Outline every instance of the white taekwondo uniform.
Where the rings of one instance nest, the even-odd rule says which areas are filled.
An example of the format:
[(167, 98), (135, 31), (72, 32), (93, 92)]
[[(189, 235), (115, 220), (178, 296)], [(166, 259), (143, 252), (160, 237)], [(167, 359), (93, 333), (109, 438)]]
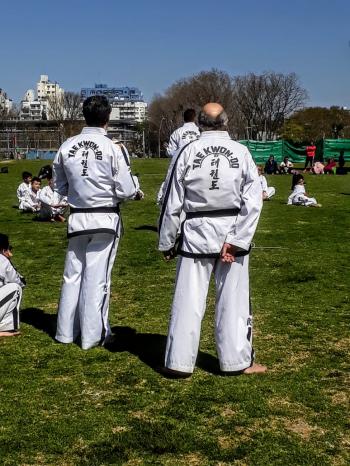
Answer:
[(25, 212), (38, 212), (40, 209), (40, 189), (36, 192), (33, 191), (31, 187), (29, 187), (29, 188), (26, 192), (25, 190), (24, 196), (22, 200), (19, 205), (19, 210), (21, 210)]
[[(49, 185), (40, 190), (39, 199), (41, 203), (39, 216), (42, 218), (51, 218), (57, 215), (63, 215), (67, 207), (67, 199), (65, 196), (61, 196), (58, 192), (54, 191)], [(52, 207), (59, 204), (66, 205), (62, 207)]]
[(20, 325), (19, 320), (19, 313), (22, 294), (22, 289), (25, 285), (25, 280), (16, 270), (9, 259), (0, 253), (0, 331), (7, 331), (18, 330)]
[(31, 189), (31, 185), (24, 182), (23, 182), (18, 186), (17, 191), (17, 196), (19, 205), (23, 202), (25, 197), (25, 193)]
[(177, 129), (171, 134), (167, 148), (167, 153), (169, 157), (173, 157), (174, 154), (184, 145), (191, 141), (199, 138), (200, 134), (199, 128), (197, 126), (194, 122), (185, 122), (184, 125)]
[[(170, 177), (159, 222), (159, 251), (168, 251), (175, 245), (180, 224), (181, 211), (185, 211), (186, 219), (181, 226), (182, 233), (178, 250), (179, 255), (176, 280), (165, 358), (165, 367), (184, 372), (193, 372), (197, 355), (200, 335), (201, 321), (205, 311), (207, 294), (211, 273), (215, 276), (217, 296), (216, 301), (216, 325), (215, 330), (218, 355), (222, 371), (238, 371), (249, 367), (253, 362), (254, 355), (252, 347), (252, 318), (250, 308), (248, 265), (250, 246), (258, 221), (262, 205), (262, 191), (256, 167), (247, 147), (231, 140), (226, 131), (207, 131), (202, 133), (199, 139), (186, 145), (178, 154)], [(224, 241), (239, 248), (234, 263), (223, 263), (219, 258)]]
[(200, 134), (199, 129), (195, 123), (191, 122), (187, 122), (181, 127), (174, 131), (171, 136), (167, 148), (167, 153), (169, 157), (172, 157), (171, 163), (170, 163), (165, 181), (161, 185), (159, 190), (157, 194), (157, 204), (161, 206), (163, 201), (168, 179), (172, 170), (175, 161), (176, 155), (182, 147), (190, 142), (199, 138)]
[(317, 203), (316, 199), (314, 198), (309, 197), (305, 195), (305, 189), (304, 185), (296, 185), (288, 198), (287, 204), (290, 205), (300, 205), (309, 206), (316, 205)]
[(261, 184), (262, 191), (263, 193), (265, 192), (267, 196), (268, 200), (269, 199), (273, 196), (274, 196), (276, 191), (274, 187), (268, 187), (266, 177), (263, 175), (259, 175), (259, 179)]
[(63, 343), (71, 343), (81, 334), (82, 349), (87, 349), (102, 343), (110, 333), (108, 318), (111, 273), (121, 232), (121, 222), (119, 210), (119, 203), (124, 200), (133, 198), (136, 193), (135, 183), (130, 171), (129, 160), (118, 145), (112, 143), (103, 128), (85, 127), (80, 134), (67, 140), (58, 151), (53, 166), (55, 189), (61, 196), (67, 196), (71, 214), (68, 220), (68, 234), (69, 242), (66, 257), (58, 316), (56, 339)]

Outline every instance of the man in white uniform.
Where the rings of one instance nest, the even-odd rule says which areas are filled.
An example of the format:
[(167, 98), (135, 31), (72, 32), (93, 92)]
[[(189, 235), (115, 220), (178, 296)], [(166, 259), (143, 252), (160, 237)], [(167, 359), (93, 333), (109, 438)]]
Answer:
[(67, 196), (71, 214), (68, 220), (68, 243), (58, 315), (56, 338), (61, 343), (71, 343), (80, 335), (82, 348), (87, 349), (103, 343), (110, 333), (108, 318), (111, 273), (121, 232), (119, 205), (123, 200), (134, 198), (137, 194), (137, 189), (129, 168), (129, 161), (121, 149), (108, 138), (106, 133), (111, 107), (105, 96), (93, 96), (84, 101), (83, 112), (87, 125), (80, 134), (67, 140), (58, 151), (53, 166), (55, 189), (61, 196)]
[(195, 123), (196, 113), (194, 109), (187, 109), (184, 113), (184, 125), (173, 132), (170, 138), (169, 143), (167, 146), (167, 153), (169, 157), (172, 157), (172, 160), (168, 169), (167, 175), (165, 181), (161, 185), (159, 190), (157, 194), (157, 204), (161, 206), (163, 201), (168, 179), (170, 175), (174, 162), (174, 157), (181, 148), (182, 147), (190, 142), (199, 138), (200, 133), (199, 129)]
[(187, 109), (184, 113), (184, 125), (177, 129), (171, 134), (169, 142), (167, 148), (167, 153), (169, 157), (173, 157), (174, 154), (184, 145), (193, 140), (197, 139), (200, 135), (199, 129), (195, 123), (196, 113), (194, 109)]
[(8, 235), (0, 234), (0, 336), (14, 336), (19, 334), (19, 313), (22, 294), (22, 289), (25, 285), (25, 280), (15, 269), (11, 262), (12, 253), (12, 249), (9, 243)]
[(39, 217), (44, 220), (48, 220), (61, 222), (65, 221), (64, 215), (67, 208), (67, 201), (66, 197), (62, 196), (57, 192), (53, 190), (54, 184), (52, 177), (48, 179), (48, 185), (41, 189), (39, 195), (39, 199), (41, 203)]
[(264, 372), (266, 367), (254, 363), (254, 352), (252, 346), (252, 320), (250, 302), (248, 264), (252, 238), (256, 229), (262, 206), (262, 193), (256, 167), (248, 150), (245, 146), (231, 140), (226, 130), (227, 117), (221, 105), (211, 102), (205, 106), (199, 116), (199, 122), (202, 132), (200, 138), (183, 147), (178, 154), (169, 179), (159, 223), (159, 250), (163, 252), (167, 261), (176, 255), (175, 248), (182, 210), (186, 215), (178, 248), (179, 257), (165, 359), (165, 374), (175, 377), (189, 377), (194, 369), (199, 345), (201, 322), (205, 311), (207, 293), (211, 274), (214, 274), (217, 291), (215, 329), (217, 349), (221, 370), (227, 374), (240, 372), (249, 373)]

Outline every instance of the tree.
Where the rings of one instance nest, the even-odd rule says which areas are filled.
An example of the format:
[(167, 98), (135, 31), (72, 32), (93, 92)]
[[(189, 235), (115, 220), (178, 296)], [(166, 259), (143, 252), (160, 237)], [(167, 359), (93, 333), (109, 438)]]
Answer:
[(48, 102), (48, 115), (49, 119), (60, 121), (68, 120), (72, 121), (80, 119), (82, 114), (82, 110), (80, 94), (68, 91), (61, 94), (56, 95), (49, 97)]
[(286, 75), (279, 73), (270, 72), (259, 75), (252, 73), (245, 76), (239, 76), (234, 78), (234, 96), (241, 119), (245, 122), (246, 130), (246, 137), (252, 139), (272, 139), (277, 136), (278, 131), (283, 125), (285, 119), (295, 111), (303, 106), (307, 98), (307, 94), (306, 90), (302, 88), (296, 75), (292, 73)]
[[(329, 138), (350, 137), (350, 111), (337, 107), (326, 108), (320, 107), (309, 107), (295, 112), (285, 123), (281, 129), (281, 135), (285, 138), (297, 142), (307, 142), (311, 140), (316, 140), (324, 138)], [(296, 133), (295, 128), (299, 128)]]
[(208, 71), (204, 71), (188, 78), (184, 78), (176, 82), (165, 91), (164, 95), (156, 95), (150, 105), (148, 110), (148, 114), (150, 123), (150, 142), (153, 152), (157, 149), (158, 131), (161, 142), (168, 141), (170, 135), (175, 129), (183, 124), (183, 112), (188, 108), (193, 108), (198, 112), (203, 105), (209, 102), (217, 102), (221, 103), (227, 112), (229, 119), (229, 126), (233, 133), (235, 130), (235, 116), (232, 79), (227, 73), (216, 69)]

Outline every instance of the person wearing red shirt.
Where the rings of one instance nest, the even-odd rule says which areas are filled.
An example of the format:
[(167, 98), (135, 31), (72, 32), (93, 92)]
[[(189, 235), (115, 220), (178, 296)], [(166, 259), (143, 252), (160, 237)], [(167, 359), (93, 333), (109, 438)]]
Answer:
[(313, 142), (312, 140), (310, 144), (311, 145), (306, 146), (306, 159), (305, 163), (304, 172), (306, 172), (306, 169), (309, 164), (310, 164), (310, 169), (312, 169), (316, 151), (316, 147)]

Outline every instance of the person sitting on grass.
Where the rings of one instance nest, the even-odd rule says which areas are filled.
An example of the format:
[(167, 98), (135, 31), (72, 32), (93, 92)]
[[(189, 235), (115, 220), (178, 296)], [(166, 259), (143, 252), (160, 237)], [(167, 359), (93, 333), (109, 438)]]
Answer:
[(37, 177), (33, 177), (30, 188), (29, 190), (25, 192), (24, 198), (20, 204), (19, 209), (24, 212), (30, 212), (32, 213), (39, 212), (40, 208), (40, 202), (39, 197), (41, 185), (41, 180)]
[(57, 192), (53, 190), (54, 183), (53, 182), (52, 173), (51, 176), (48, 180), (48, 185), (41, 189), (39, 195), (39, 199), (41, 204), (40, 209), (39, 218), (42, 220), (47, 220), (61, 222), (65, 222), (65, 218), (64, 215), (66, 211), (68, 206), (66, 197), (62, 196)]
[(20, 206), (22, 202), (23, 202), (25, 197), (25, 193), (30, 190), (30, 187), (32, 179), (32, 175), (29, 171), (24, 171), (22, 174), (22, 183), (18, 186), (17, 191), (17, 195), (19, 206)]
[(274, 155), (271, 154), (265, 164), (265, 168), (264, 170), (266, 174), (277, 174), (278, 172), (278, 168), (277, 163), (274, 158)]
[(328, 158), (327, 164), (324, 168), (324, 173), (327, 174), (335, 174), (336, 167), (336, 163), (334, 158), (330, 158), (329, 160)]
[(263, 168), (260, 164), (259, 166), (257, 166), (259, 177), (260, 182), (262, 190), (262, 198), (265, 202), (265, 200), (269, 200), (275, 193), (276, 192), (274, 187), (268, 187), (266, 178), (263, 173), (264, 172)]
[(289, 162), (289, 158), (286, 156), (280, 164), (279, 169), (279, 173), (282, 174), (290, 174), (293, 167), (293, 164), (290, 160)]
[(318, 161), (316, 161), (313, 166), (312, 169), (312, 173), (316, 174), (317, 175), (324, 174), (324, 164), (322, 162)]
[(12, 249), (9, 243), (9, 239), (7, 235), (0, 233), (0, 337), (15, 336), (20, 334), (19, 329), (19, 312), (22, 294), (22, 289), (25, 285), (25, 280), (15, 269), (11, 262), (12, 253)]
[(315, 207), (321, 207), (321, 204), (318, 204), (315, 198), (309, 197), (305, 190), (305, 183), (304, 178), (302, 174), (294, 174), (292, 181), (292, 192), (288, 198), (287, 205), (299, 205)]

